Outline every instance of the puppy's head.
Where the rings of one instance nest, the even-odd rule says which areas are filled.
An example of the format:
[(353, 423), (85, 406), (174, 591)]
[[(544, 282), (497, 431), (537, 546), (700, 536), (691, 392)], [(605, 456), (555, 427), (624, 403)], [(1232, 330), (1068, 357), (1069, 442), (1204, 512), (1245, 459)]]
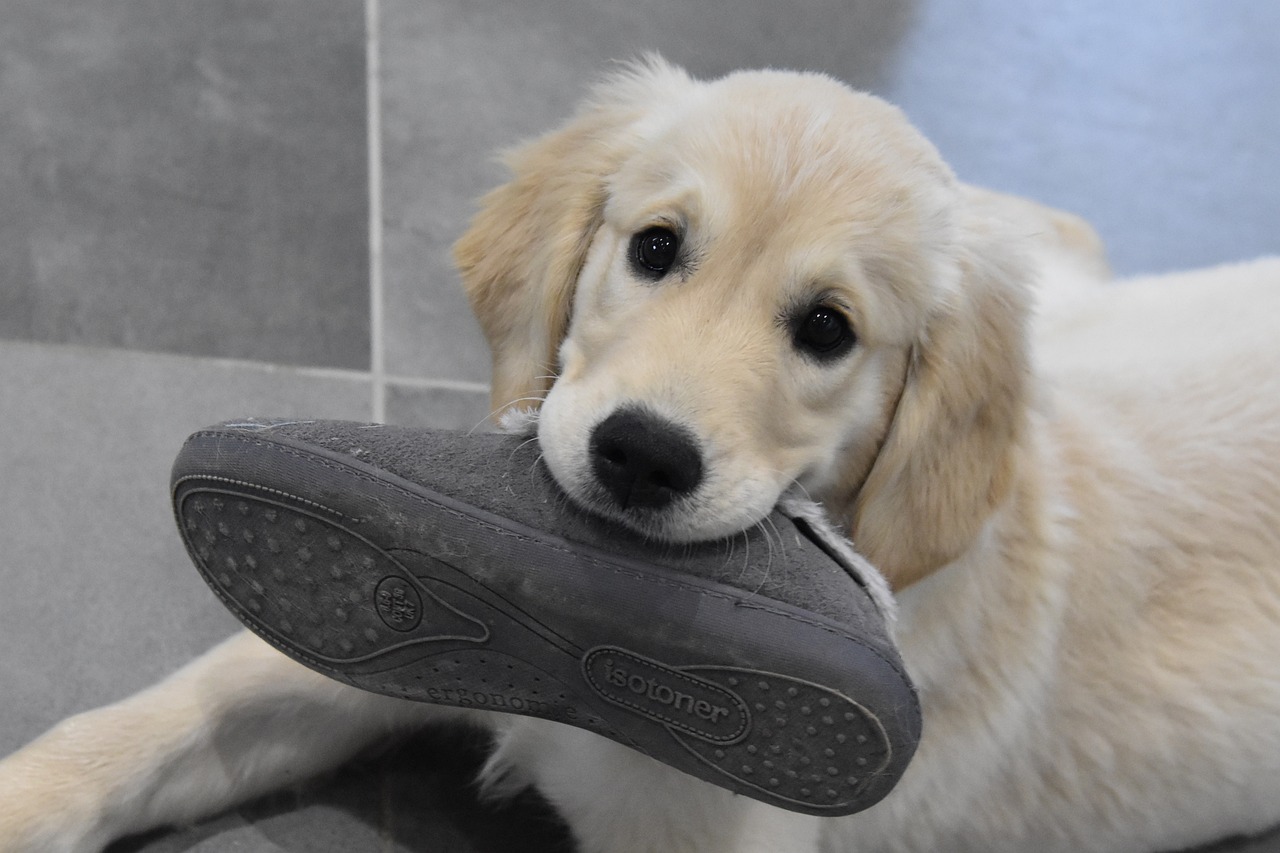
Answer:
[(1000, 240), (970, 216), (955, 181), (935, 151), (893, 107), (820, 76), (777, 72), (743, 73), (705, 84), (655, 60), (605, 82), (566, 127), (511, 154), (514, 180), (490, 194), (455, 254), (493, 354), (495, 408), (541, 406), (539, 437), (546, 462), (565, 490), (581, 503), (656, 537), (682, 542), (731, 534), (762, 519), (785, 491), (798, 483), (850, 524), (857, 545), (900, 586), (959, 554), (1006, 491), (1023, 383), (1022, 296)]

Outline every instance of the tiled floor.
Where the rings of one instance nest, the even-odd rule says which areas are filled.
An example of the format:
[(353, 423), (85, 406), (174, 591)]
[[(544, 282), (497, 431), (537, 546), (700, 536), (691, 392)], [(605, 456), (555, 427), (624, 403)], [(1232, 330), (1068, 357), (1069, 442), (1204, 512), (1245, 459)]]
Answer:
[[(608, 61), (655, 49), (702, 75), (764, 65), (821, 69), (901, 103), (966, 179), (1032, 195), (1088, 215), (1101, 229), (1119, 272), (1167, 270), (1280, 252), (1280, 3), (1161, 0), (1002, 3), (995, 0), (810, 0), (796, 4), (640, 0), (515, 2), (443, 0), (10, 0), (0, 32), (0, 456), (0, 753), (11, 750), (66, 714), (118, 698), (156, 679), (235, 628), (189, 566), (170, 522), (166, 469), (184, 434), (208, 422), (249, 413), (345, 417), (469, 427), (484, 419), (487, 355), (449, 264), (447, 248), (465, 226), (474, 197), (501, 177), (490, 151), (554, 124)], [(248, 851), (487, 851), (568, 849), (554, 824), (533, 804), (495, 815), (470, 802), (463, 781), (472, 754), (448, 740), (427, 738), (312, 785), (263, 800), (197, 827), (123, 843), (117, 853)], [(1219, 849), (1257, 853), (1280, 848), (1275, 837)]]

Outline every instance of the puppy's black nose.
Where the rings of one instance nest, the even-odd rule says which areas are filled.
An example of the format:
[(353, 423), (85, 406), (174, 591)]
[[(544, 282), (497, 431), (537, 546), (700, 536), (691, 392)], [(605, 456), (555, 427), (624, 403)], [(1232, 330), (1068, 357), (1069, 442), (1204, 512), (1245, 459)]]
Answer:
[(701, 454), (696, 440), (686, 429), (641, 408), (624, 408), (615, 412), (595, 427), (590, 442), (593, 471), (597, 480), (622, 508), (662, 509), (679, 497), (693, 491), (701, 483), (703, 467)]

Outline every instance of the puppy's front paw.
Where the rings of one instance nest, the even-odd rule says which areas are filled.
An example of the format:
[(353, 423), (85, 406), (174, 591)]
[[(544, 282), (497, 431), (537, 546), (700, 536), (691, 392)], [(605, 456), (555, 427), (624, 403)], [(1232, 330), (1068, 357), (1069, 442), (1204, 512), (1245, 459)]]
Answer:
[(104, 843), (94, 839), (76, 827), (69, 825), (64, 815), (43, 813), (37, 815), (19, 814), (9, 809), (7, 805), (0, 805), (0, 853), (99, 853)]
[(110, 839), (104, 836), (93, 805), (94, 799), (82, 773), (76, 773), (74, 762), (53, 761), (38, 742), (0, 762), (0, 853), (98, 853)]
[(86, 827), (86, 822), (63, 810), (54, 800), (41, 797), (31, 798), (20, 794), (17, 800), (13, 800), (3, 772), (0, 766), (0, 790), (4, 791), (3, 800), (0, 804), (0, 853), (98, 853), (108, 840)]

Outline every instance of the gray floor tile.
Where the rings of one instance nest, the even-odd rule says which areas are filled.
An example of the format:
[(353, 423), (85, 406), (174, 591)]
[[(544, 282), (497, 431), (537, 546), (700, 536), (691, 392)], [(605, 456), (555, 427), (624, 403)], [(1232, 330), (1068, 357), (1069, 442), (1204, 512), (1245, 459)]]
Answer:
[(487, 389), (443, 386), (435, 387), (399, 386), (392, 384), (387, 392), (387, 421), (397, 424), (445, 429), (470, 430), (474, 429), (485, 430), (492, 426), (487, 419), (490, 409)]
[(248, 358), (286, 363), (358, 368), (369, 364), (365, 59), (362, 4), (339, 0), (277, 0), (268, 4), (224, 0), (127, 0), (106, 4), (82, 0), (14, 0), (5, 4), (0, 51), (0, 257), (0, 337)]
[(0, 703), (0, 754), (8, 753), (65, 715), (123, 697), (153, 682), (237, 628), (191, 567), (173, 523), (168, 497), (168, 470), (184, 436), (203, 425), (251, 413), (368, 418), (370, 393), (366, 380), (168, 356), (0, 341), (0, 407), (6, 424), (0, 445), (0, 539), (6, 546), (0, 567), (0, 635), (0, 684), (4, 695), (22, 700)]
[(389, 370), (396, 375), (487, 383), (490, 365), (489, 354), (478, 325), (470, 311), (450, 257), (449, 246), (453, 239), (449, 225), (422, 223), (411, 228), (388, 222), (384, 235), (386, 313), (385, 358)]

